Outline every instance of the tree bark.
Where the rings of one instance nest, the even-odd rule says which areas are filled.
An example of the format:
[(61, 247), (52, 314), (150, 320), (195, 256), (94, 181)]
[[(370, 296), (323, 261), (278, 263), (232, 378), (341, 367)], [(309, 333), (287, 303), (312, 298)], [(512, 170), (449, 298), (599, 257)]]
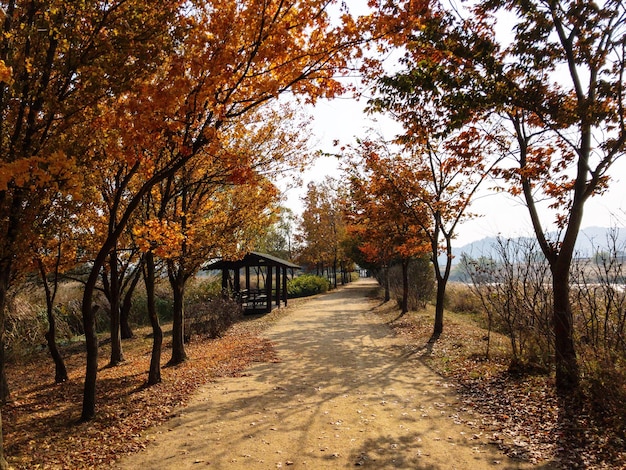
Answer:
[(109, 366), (115, 366), (124, 361), (121, 339), (120, 318), (120, 293), (119, 265), (117, 253), (117, 249), (115, 247), (109, 255), (109, 272), (110, 280), (109, 284), (110, 324), (111, 354), (110, 358)]
[(49, 326), (48, 330), (45, 335), (49, 351), (55, 365), (55, 383), (62, 383), (68, 380), (68, 375), (64, 360), (57, 346), (56, 339), (56, 323), (54, 315), (53, 306), (48, 304), (47, 310), (47, 314)]
[(444, 304), (445, 295), (447, 280), (438, 275), (437, 280), (436, 302), (435, 309), (435, 318), (432, 339), (438, 339), (443, 332)]
[(147, 385), (153, 385), (161, 382), (161, 369), (160, 365), (162, 349), (163, 335), (162, 329), (160, 325), (155, 303), (155, 267), (153, 253), (148, 251), (145, 256), (144, 281), (146, 289), (147, 301), (147, 307), (153, 334), (153, 341)]
[(446, 288), (450, 273), (452, 264), (452, 259), (451, 234), (444, 234), (446, 245), (446, 262), (443, 273), (438, 263), (438, 243), (440, 230), (435, 230), (435, 237), (433, 237), (432, 250), (432, 260), (434, 265), (437, 284), (434, 327), (433, 331), (432, 340), (438, 339), (443, 332), (443, 328), (444, 308)]
[[(62, 383), (68, 380), (68, 376), (66, 367), (63, 358), (58, 349), (56, 341), (56, 322), (54, 314), (54, 302), (56, 295), (58, 283), (58, 269), (55, 269), (54, 278), (54, 285), (52, 290), (48, 282), (45, 266), (41, 260), (37, 261), (45, 292), (46, 300), (47, 318), (49, 327), (45, 335), (49, 351), (55, 365), (55, 383)], [(58, 255), (60, 260), (61, 252), (59, 247)]]
[(96, 383), (98, 367), (98, 341), (96, 329), (96, 315), (97, 307), (92, 305), (93, 291), (95, 284), (93, 280), (93, 286), (86, 286), (84, 295), (82, 308), (83, 324), (85, 334), (86, 356), (86, 366), (83, 396), (83, 406), (80, 420), (83, 422), (89, 421), (95, 417), (96, 389)]
[(5, 458), (5, 457), (2, 434), (2, 422), (1, 413), (0, 416), (0, 470), (8, 470), (12, 467), (9, 467), (8, 463)]
[(403, 292), (401, 304), (401, 316), (408, 312), (408, 302), (409, 284), (408, 275), (409, 259), (402, 259), (402, 272)]
[(129, 317), (132, 306), (132, 298), (136, 287), (141, 277), (142, 270), (139, 266), (133, 274), (132, 280), (125, 293), (121, 307), (120, 316), (121, 338), (124, 339), (130, 339), (134, 337), (134, 335), (129, 323)]
[(90, 273), (84, 287), (82, 303), (81, 307), (86, 349), (86, 365), (83, 396), (83, 403), (80, 421), (85, 422), (95, 418), (96, 392), (96, 385), (98, 366), (98, 353), (99, 347), (96, 326), (96, 316), (97, 306), (93, 306), (93, 296), (100, 271), (106, 261), (108, 252), (113, 248), (117, 239), (109, 237), (105, 242), (96, 256), (93, 262)]
[(64, 360), (58, 349), (56, 341), (56, 324), (53, 313), (48, 312), (49, 328), (45, 335), (48, 347), (55, 366), (55, 383), (59, 384), (68, 380), (68, 375)]
[(172, 356), (167, 365), (175, 365), (184, 362), (187, 358), (184, 345), (184, 300), (185, 282), (184, 278), (181, 274), (176, 272), (173, 263), (168, 263), (168, 276), (173, 294), (173, 315), (172, 338)]
[(574, 329), (573, 322), (573, 318), (569, 295), (569, 272), (562, 273), (556, 270), (553, 275), (554, 309), (553, 316), (555, 336), (556, 370), (556, 386), (559, 391), (569, 392), (578, 388), (579, 384), (579, 368), (576, 355), (573, 334)]
[[(10, 284), (12, 265), (11, 259), (8, 257), (0, 262), (0, 401), (2, 405), (6, 404), (10, 394), (6, 378), (5, 357), (5, 315), (8, 302), (8, 292)], [(0, 457), (3, 459), (3, 453)]]

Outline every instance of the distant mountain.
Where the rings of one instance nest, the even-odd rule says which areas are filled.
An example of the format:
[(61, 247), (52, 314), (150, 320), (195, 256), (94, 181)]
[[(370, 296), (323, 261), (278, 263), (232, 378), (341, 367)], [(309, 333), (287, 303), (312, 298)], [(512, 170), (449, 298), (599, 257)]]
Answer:
[[(608, 251), (614, 235), (616, 247), (621, 251), (626, 251), (626, 228), (616, 229), (601, 227), (589, 227), (582, 230), (579, 234), (576, 245), (576, 256), (583, 257), (589, 257), (594, 255), (598, 251)], [(475, 258), (483, 256), (491, 256), (496, 257), (496, 248), (498, 237), (487, 237), (459, 247), (453, 247), (453, 265), (457, 265), (463, 254)], [(517, 237), (513, 240), (534, 240), (529, 237)], [(439, 257), (440, 265), (445, 261), (445, 257)]]

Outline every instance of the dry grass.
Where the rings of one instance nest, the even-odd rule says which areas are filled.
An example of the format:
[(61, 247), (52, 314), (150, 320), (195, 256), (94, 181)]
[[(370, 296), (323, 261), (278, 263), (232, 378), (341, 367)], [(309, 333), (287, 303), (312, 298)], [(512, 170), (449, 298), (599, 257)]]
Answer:
[(508, 371), (510, 360), (510, 346), (506, 337), (492, 333), (489, 358), (486, 357), (486, 331), (480, 325), (480, 319), (473, 315), (444, 312), (444, 333), (437, 341), (431, 342), (435, 308), (431, 306), (421, 312), (410, 312), (399, 319), (397, 308), (390, 302), (377, 307), (376, 313), (406, 340), (407, 347), (417, 353), (423, 362), (456, 385), (464, 408), (473, 410), (481, 416), (479, 422), (470, 423), (510, 456), (537, 463), (549, 463), (550, 468), (579, 469), (626, 468), (626, 453), (623, 435), (613, 422), (591, 412), (596, 405), (591, 398), (579, 397), (558, 397), (555, 391), (553, 376), (528, 370), (526, 374), (513, 374)]
[[(148, 329), (136, 330), (137, 338), (123, 343), (126, 362), (117, 367), (107, 368), (109, 350), (107, 344), (102, 345), (97, 394), (97, 419), (79, 425), (85, 360), (82, 343), (63, 348), (71, 380), (67, 384), (53, 384), (53, 364), (43, 350), (28, 360), (8, 365), (8, 376), (12, 391), (12, 401), (2, 411), (5, 436), (5, 451), (10, 464), (17, 469), (45, 468), (64, 469), (107, 467), (122, 455), (143, 448), (146, 443), (140, 435), (144, 430), (174, 416), (200, 386), (221, 376), (238, 374), (252, 361), (276, 361), (271, 344), (259, 338), (262, 331), (309, 299), (290, 300), (290, 308), (277, 310), (267, 315), (246, 318), (232, 327), (223, 338), (212, 340), (193, 339), (186, 349), (190, 359), (182, 365), (163, 369), (163, 383), (145, 389), (151, 345)], [(445, 312), (444, 333), (436, 342), (430, 342), (434, 315), (432, 305), (424, 311), (410, 313), (400, 318), (393, 301), (378, 307), (374, 312), (406, 340), (406, 344), (424, 363), (456, 384), (461, 397), (461, 407), (473, 410), (481, 417), (473, 426), (510, 455), (539, 463), (550, 461), (563, 468), (626, 468), (626, 454), (624, 442), (614, 429), (587, 412), (593, 404), (582, 404), (582, 411), (572, 417), (573, 401), (562, 401), (555, 395), (552, 377), (545, 375), (512, 375), (508, 373), (509, 349), (507, 340), (499, 335), (492, 335), (489, 360), (485, 358), (486, 347), (485, 332), (471, 315)], [(167, 336), (162, 360), (166, 363), (169, 353)]]
[[(81, 342), (63, 349), (70, 380), (62, 384), (54, 384), (54, 366), (46, 352), (42, 351), (27, 360), (9, 364), (7, 370), (11, 391), (11, 401), (2, 410), (5, 450), (9, 464), (16, 469), (48, 468), (52, 469), (101, 468), (113, 462), (123, 454), (137, 451), (147, 444), (139, 434), (149, 427), (164, 421), (176, 413), (199, 387), (221, 376), (236, 375), (253, 361), (275, 361), (272, 345), (259, 337), (260, 332), (286, 314), (292, 309), (281, 309), (261, 317), (248, 317), (235, 325), (221, 338), (210, 340), (194, 337), (186, 349), (189, 360), (180, 366), (162, 368), (162, 383), (148, 388), (144, 386), (147, 376), (152, 342), (149, 327), (136, 330), (136, 338), (123, 342), (125, 362), (114, 368), (107, 367), (110, 351), (106, 342), (101, 346), (97, 390), (97, 418), (87, 423), (78, 423), (81, 412), (83, 378), (85, 363), (84, 348)], [(169, 329), (166, 325), (162, 364), (169, 359)]]

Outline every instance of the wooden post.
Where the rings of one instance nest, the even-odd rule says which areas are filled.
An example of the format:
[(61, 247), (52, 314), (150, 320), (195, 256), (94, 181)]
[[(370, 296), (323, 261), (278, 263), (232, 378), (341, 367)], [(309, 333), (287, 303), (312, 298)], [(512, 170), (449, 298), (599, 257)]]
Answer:
[(280, 308), (281, 294), (280, 296), (281, 286), (281, 271), (280, 266), (276, 265), (276, 289), (275, 298), (276, 306)]
[(272, 266), (268, 265), (267, 267), (266, 284), (266, 313), (270, 313), (272, 309), (272, 286), (273, 282), (272, 277)]
[(222, 294), (225, 295), (228, 289), (228, 269), (224, 267), (222, 270)]
[(234, 270), (234, 288), (235, 294), (240, 294), (241, 291), (240, 286), (240, 269), (241, 268), (237, 267)]
[(283, 275), (282, 279), (283, 287), (283, 293), (282, 291), (284, 305), (287, 306), (288, 295), (287, 288), (287, 268), (283, 266)]

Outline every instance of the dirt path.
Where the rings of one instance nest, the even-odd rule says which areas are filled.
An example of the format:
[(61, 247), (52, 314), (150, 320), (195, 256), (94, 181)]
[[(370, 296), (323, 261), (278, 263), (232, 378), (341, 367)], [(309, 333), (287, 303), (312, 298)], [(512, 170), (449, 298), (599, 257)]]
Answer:
[(179, 416), (148, 433), (153, 442), (146, 451), (123, 459), (116, 468), (129, 469), (183, 469), (187, 468), (262, 469), (288, 468), (307, 469), (375, 468), (438, 469), (533, 468), (502, 456), (470, 427), (461, 423), (455, 395), (443, 380), (423, 365), (417, 358), (408, 356), (399, 341), (370, 311), (375, 304), (366, 297), (373, 287), (372, 281), (362, 280), (340, 290), (305, 303), (265, 333), (274, 344), (281, 362), (257, 364), (246, 371), (243, 377), (227, 378), (206, 386)]

